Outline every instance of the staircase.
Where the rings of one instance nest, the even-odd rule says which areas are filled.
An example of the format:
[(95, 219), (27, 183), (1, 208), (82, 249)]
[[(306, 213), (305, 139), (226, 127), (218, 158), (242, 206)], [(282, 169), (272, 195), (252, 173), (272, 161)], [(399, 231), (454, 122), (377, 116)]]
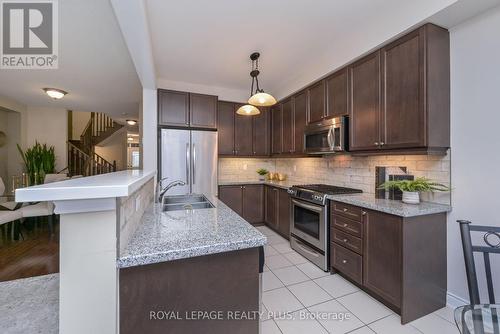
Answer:
[(124, 126), (115, 122), (114, 120), (102, 113), (95, 113), (93, 112), (79, 140), (68, 140), (68, 167), (70, 176), (78, 175), (89, 176), (113, 172), (116, 172), (116, 161), (110, 162), (99, 155), (95, 152), (95, 146), (102, 142)]

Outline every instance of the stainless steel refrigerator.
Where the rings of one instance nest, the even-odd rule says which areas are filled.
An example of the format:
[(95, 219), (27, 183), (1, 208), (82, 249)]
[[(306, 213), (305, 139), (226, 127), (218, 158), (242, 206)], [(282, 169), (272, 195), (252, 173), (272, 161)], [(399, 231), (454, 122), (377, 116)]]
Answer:
[(166, 195), (175, 195), (193, 193), (198, 194), (213, 195), (217, 195), (217, 132), (213, 131), (179, 130), (177, 129), (161, 129), (161, 141), (160, 162), (161, 178), (169, 177), (164, 183), (164, 185), (171, 181), (180, 180), (186, 182), (186, 186), (177, 186), (170, 189)]

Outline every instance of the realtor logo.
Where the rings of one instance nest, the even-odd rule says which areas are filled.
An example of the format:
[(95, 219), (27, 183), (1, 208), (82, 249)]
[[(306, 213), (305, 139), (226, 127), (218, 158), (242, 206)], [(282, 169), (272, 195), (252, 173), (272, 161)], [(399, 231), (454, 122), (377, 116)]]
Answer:
[(17, 0), (0, 0), (1, 33), (0, 68), (5, 69), (56, 69), (58, 66), (58, 41), (57, 0), (33, 0), (29, 1)]

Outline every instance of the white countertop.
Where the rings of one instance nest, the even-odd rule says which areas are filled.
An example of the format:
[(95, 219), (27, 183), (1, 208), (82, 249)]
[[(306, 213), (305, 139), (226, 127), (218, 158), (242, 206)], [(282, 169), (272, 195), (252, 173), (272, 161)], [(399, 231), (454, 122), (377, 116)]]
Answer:
[(15, 195), (16, 202), (56, 201), (69, 200), (94, 199), (120, 197), (127, 197), (138, 189), (149, 180), (155, 176), (155, 171), (131, 170), (73, 179), (41, 185), (17, 189)]

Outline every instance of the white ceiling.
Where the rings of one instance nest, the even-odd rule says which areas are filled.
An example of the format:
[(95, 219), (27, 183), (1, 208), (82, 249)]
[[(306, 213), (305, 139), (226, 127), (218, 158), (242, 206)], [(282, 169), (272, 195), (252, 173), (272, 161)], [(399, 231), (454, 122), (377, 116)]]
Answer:
[(146, 0), (146, 9), (151, 37), (154, 62), (159, 86), (175, 86), (166, 88), (181, 88), (183, 82), (189, 87), (217, 86), (222, 91), (226, 89), (238, 90), (244, 99), (250, 92), (250, 65), (249, 54), (254, 51), (260, 51), (261, 82), (264, 89), (280, 98), (286, 96), (393, 37), (417, 24), (456, 1), (452, 0), (319, 0), (312, 1), (296, 0), (254, 0), (250, 1), (218, 0), (207, 1), (191, 0), (176, 1)]
[[(54, 107), (82, 111), (105, 112), (117, 119), (137, 118), (142, 94), (142, 88), (124, 41), (109, 1), (97, 0), (65, 0), (59, 2), (59, 70), (0, 70), (0, 95), (8, 97), (26, 105), (44, 107)], [(43, 93), (42, 87), (53, 87), (63, 89), (70, 93), (60, 101), (53, 101)]]

